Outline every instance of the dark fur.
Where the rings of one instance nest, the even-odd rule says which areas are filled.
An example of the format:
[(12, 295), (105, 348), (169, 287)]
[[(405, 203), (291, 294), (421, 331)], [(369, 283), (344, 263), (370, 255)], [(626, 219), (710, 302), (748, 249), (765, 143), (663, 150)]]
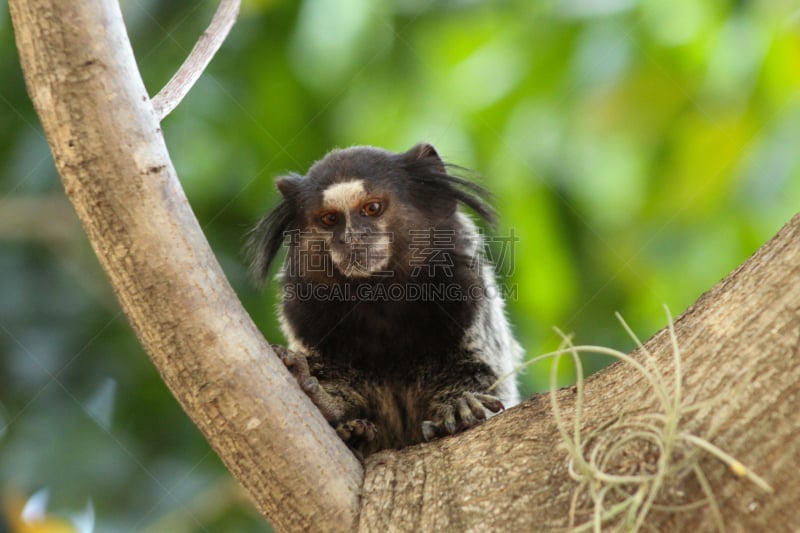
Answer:
[[(387, 199), (386, 211), (381, 215), (393, 234), (387, 276), (349, 277), (337, 269), (327, 273), (300, 271), (294, 263), (299, 256), (291, 240), (281, 279), (285, 290), (280, 313), (297, 344), (293, 357), (306, 357), (311, 375), (318, 379), (323, 391), (306, 390), (328, 419), (351, 445), (367, 453), (386, 447), (399, 447), (423, 441), (423, 423), (427, 424), (427, 436), (452, 433), (478, 423), (485, 415), (483, 408), (499, 409), (489, 396), (476, 404), (472, 394), (483, 395), (498, 376), (490, 363), (504, 354), (487, 354), (470, 347), (468, 331), (489, 304), (484, 297), (442, 298), (433, 301), (294, 298), (285, 296), (310, 287), (349, 288), (354, 296), (362, 289), (381, 290), (393, 284), (448, 285), (468, 295), (470, 287), (486, 287), (485, 273), (470, 248), (478, 237), (456, 212), (461, 203), (491, 223), (495, 217), (481, 187), (449, 173), (433, 147), (421, 144), (400, 155), (367, 146), (331, 152), (304, 176), (291, 175), (276, 182), (283, 200), (259, 222), (250, 235), (254, 274), (263, 282), (288, 233), (317, 227), (323, 194), (332, 184), (363, 179), (368, 194)], [(408, 230), (431, 230), (453, 232), (453, 245), (440, 250), (452, 268), (414, 271), (416, 252)], [(351, 421), (374, 423), (375, 433), (353, 435)], [(368, 235), (377, 221), (365, 218), (353, 221)], [(464, 402), (470, 403), (473, 416), (463, 411)], [(332, 232), (332, 240), (345, 238)], [(422, 244), (435, 248), (434, 242)]]

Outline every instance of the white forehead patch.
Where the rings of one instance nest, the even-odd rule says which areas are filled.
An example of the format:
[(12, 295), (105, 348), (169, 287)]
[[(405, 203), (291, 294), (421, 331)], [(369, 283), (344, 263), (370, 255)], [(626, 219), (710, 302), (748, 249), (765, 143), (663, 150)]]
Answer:
[(325, 208), (345, 213), (350, 211), (354, 205), (358, 204), (365, 199), (366, 193), (363, 180), (353, 180), (334, 184), (323, 191), (323, 204)]

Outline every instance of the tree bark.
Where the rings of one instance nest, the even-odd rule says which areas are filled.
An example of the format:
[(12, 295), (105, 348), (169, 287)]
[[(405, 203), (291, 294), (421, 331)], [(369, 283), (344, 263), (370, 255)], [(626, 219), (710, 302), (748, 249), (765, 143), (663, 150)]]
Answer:
[[(10, 7), (29, 92), (40, 116), (66, 190), (137, 334), (175, 396), (267, 518), (280, 530), (443, 531), (535, 531), (562, 528), (591, 521), (591, 508), (568, 473), (566, 453), (547, 396), (535, 397), (464, 434), (399, 451), (382, 452), (367, 459), (365, 472), (298, 388), (245, 313), (222, 274), (187, 203), (168, 156), (153, 107), (141, 82), (115, 1), (10, 0)], [(683, 405), (698, 407), (685, 413), (679, 424), (724, 449), (768, 481), (776, 492), (767, 494), (708, 453), (695, 452), (728, 529), (742, 531), (788, 531), (800, 527), (794, 511), (800, 495), (800, 363), (800, 217), (795, 217), (778, 235), (683, 314), (674, 324), (683, 361)], [(621, 416), (651, 413), (659, 407), (649, 384), (630, 364), (617, 363), (585, 382), (580, 426), (585, 433)], [(646, 523), (661, 531), (710, 530), (716, 525), (708, 503), (679, 511), (652, 510)], [(645, 343), (664, 379), (673, 386), (676, 375), (669, 335), (664, 330)], [(673, 484), (684, 502), (703, 499), (703, 484), (688, 476)], [(557, 392), (565, 424), (572, 426), (577, 398), (574, 387)]]
[[(770, 495), (735, 475), (725, 464), (708, 454), (700, 454), (700, 464), (714, 493), (727, 528), (732, 531), (797, 531), (800, 526), (797, 504), (800, 499), (800, 275), (800, 215), (796, 216), (749, 260), (703, 296), (674, 322), (682, 357), (684, 403), (703, 406), (682, 420), (682, 425), (704, 436), (764, 478), (776, 491)], [(450, 438), (401, 451), (376, 454), (367, 460), (360, 524), (360, 531), (408, 530), (433, 531), (536, 531), (565, 528), (577, 483), (567, 474), (567, 458), (547, 397), (535, 397), (457, 438)], [(658, 404), (649, 385), (630, 364), (616, 363), (585, 382), (582, 427), (584, 435), (623, 413), (634, 415), (655, 411)], [(713, 531), (716, 524), (707, 504), (691, 511), (650, 513), (647, 523), (659, 531)], [(668, 383), (674, 379), (673, 352), (666, 328), (645, 343)], [(575, 387), (557, 392), (567, 427), (574, 423)], [(703, 499), (702, 487), (688, 478), (680, 486), (685, 502)], [(577, 523), (591, 520), (586, 512)], [(641, 349), (633, 354), (641, 360)]]
[(137, 335), (170, 389), (229, 469), (247, 489), (260, 510), (280, 529), (350, 530), (357, 519), (358, 499), (363, 473), (361, 466), (298, 387), (247, 315), (224, 276), (188, 204), (168, 155), (155, 110), (141, 80), (117, 2), (109, 0), (10, 0), (9, 5), (27, 87), (39, 115), (67, 193)]

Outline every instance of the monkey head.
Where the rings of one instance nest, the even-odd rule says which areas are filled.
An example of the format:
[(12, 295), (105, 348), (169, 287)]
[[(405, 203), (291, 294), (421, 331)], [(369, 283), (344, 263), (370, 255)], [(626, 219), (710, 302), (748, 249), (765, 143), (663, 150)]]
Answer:
[(456, 214), (459, 203), (466, 205), (491, 222), (493, 215), (491, 207), (480, 198), (486, 193), (481, 187), (449, 173), (435, 149), (430, 144), (418, 144), (407, 152), (398, 154), (377, 148), (360, 146), (332, 151), (312, 166), (304, 176), (294, 174), (279, 178), (276, 183), (282, 197), (278, 205), (259, 222), (250, 235), (249, 246), (254, 256), (253, 265), (254, 275), (263, 282), (266, 278), (271, 264), (287, 237), (289, 241), (286, 268), (295, 270), (293, 275), (330, 284), (342, 279), (363, 279), (390, 271), (396, 275), (408, 274), (410, 257), (409, 236), (410, 230), (424, 230), (445, 227), (459, 229)]

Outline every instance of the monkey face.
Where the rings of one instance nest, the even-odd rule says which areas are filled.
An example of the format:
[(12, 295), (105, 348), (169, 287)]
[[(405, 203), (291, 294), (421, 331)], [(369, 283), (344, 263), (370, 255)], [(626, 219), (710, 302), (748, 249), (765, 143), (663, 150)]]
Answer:
[(363, 180), (356, 179), (332, 184), (323, 191), (321, 206), (313, 215), (314, 220), (309, 222), (325, 236), (328, 251), (334, 267), (346, 277), (367, 277), (384, 271), (390, 263), (393, 235), (388, 229), (386, 213), (389, 204), (387, 196), (368, 193)]

